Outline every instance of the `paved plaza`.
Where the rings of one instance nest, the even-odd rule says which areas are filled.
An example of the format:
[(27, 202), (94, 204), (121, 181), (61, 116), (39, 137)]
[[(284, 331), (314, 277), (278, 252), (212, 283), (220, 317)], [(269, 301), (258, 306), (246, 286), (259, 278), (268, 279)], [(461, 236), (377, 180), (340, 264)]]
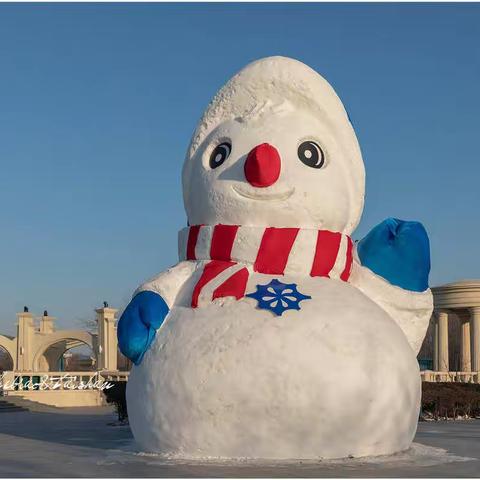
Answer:
[(397, 477), (480, 477), (480, 420), (421, 423), (412, 450), (393, 456), (342, 461), (240, 462), (230, 464), (219, 462), (200, 462), (192, 463), (162, 459), (155, 456), (138, 454), (135, 449), (129, 427), (116, 425), (116, 418), (110, 407), (98, 408), (66, 409), (57, 412), (10, 412), (0, 414), (0, 477), (202, 477)]

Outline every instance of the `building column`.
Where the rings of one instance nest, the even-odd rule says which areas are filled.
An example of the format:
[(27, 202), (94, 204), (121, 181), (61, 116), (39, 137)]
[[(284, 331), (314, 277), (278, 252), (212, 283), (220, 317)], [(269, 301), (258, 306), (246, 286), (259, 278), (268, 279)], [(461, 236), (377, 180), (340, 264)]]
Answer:
[(448, 313), (443, 310), (437, 312), (438, 318), (438, 371), (445, 372), (449, 372), (449, 359), (448, 336)]
[(463, 372), (471, 372), (471, 346), (470, 323), (470, 315), (458, 315), (461, 323), (460, 354), (460, 370)]
[(25, 307), (23, 312), (17, 314), (17, 354), (16, 369), (22, 371), (33, 371), (32, 358), (33, 339), (35, 331), (35, 326), (33, 316), (29, 311), (27, 307)]
[(117, 370), (117, 333), (115, 324), (116, 322), (115, 315), (118, 310), (109, 307), (105, 305), (103, 308), (97, 309), (96, 308), (98, 328), (98, 344), (97, 365), (97, 369), (102, 370), (114, 371)]
[(470, 324), (471, 350), (471, 370), (475, 372), (480, 372), (480, 306), (470, 308), (471, 317)]
[(434, 312), (433, 317), (433, 324), (434, 328), (433, 337), (433, 371), (437, 372), (438, 370), (439, 372), (439, 351), (438, 347), (439, 343), (439, 334), (438, 317), (437, 312)]
[(44, 334), (53, 333), (55, 330), (54, 324), (55, 318), (56, 317), (49, 316), (47, 311), (45, 310), (42, 317), (40, 317), (40, 330), (39, 328), (40, 333), (46, 333)]

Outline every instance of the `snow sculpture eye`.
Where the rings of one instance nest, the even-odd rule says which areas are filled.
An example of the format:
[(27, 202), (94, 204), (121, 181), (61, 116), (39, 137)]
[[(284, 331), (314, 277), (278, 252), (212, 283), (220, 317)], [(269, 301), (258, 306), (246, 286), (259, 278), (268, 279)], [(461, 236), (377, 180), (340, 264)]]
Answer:
[(216, 147), (210, 155), (209, 164), (212, 169), (214, 169), (222, 165), (229, 156), (231, 152), (231, 148), (232, 148), (231, 144), (227, 142), (223, 142)]
[(312, 168), (320, 169), (324, 165), (325, 159), (324, 153), (318, 144), (312, 141), (305, 141), (300, 144), (297, 151), (298, 157), (304, 164)]

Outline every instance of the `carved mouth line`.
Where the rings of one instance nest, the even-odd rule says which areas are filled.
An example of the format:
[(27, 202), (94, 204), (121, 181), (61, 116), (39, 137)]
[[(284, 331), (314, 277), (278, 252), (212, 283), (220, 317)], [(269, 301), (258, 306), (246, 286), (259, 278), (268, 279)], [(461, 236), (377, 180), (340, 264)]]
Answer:
[(249, 191), (245, 190), (233, 184), (232, 188), (237, 194), (241, 196), (249, 199), (266, 201), (271, 200), (285, 200), (292, 196), (296, 188), (293, 187), (284, 192), (274, 193), (265, 194), (258, 191)]

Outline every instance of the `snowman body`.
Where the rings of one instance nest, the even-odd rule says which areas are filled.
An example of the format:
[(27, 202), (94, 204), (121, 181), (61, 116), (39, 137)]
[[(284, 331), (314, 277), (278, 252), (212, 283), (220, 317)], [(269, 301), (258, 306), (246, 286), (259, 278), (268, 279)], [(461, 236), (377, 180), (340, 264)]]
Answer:
[(142, 449), (182, 458), (209, 457), (244, 458), (332, 458), (390, 453), (408, 448), (414, 436), (420, 397), (420, 382), (415, 355), (401, 329), (386, 312), (351, 284), (326, 278), (254, 274), (248, 279), (247, 292), (254, 292), (257, 285), (268, 284), (273, 279), (298, 286), (298, 291), (312, 298), (300, 302), (300, 310), (286, 310), (280, 317), (265, 309), (258, 309), (256, 299), (245, 297), (239, 300), (230, 298), (218, 299), (201, 308), (190, 308), (191, 293), (198, 276), (194, 273), (185, 283), (167, 319), (157, 333), (156, 339), (141, 364), (133, 369), (127, 386), (130, 426)]
[[(386, 454), (408, 449), (416, 430), (421, 390), (419, 368), (416, 359), (432, 313), (432, 296), (428, 286), (422, 292), (403, 288), (363, 266), (350, 236), (360, 221), (364, 202), (365, 171), (359, 145), (344, 107), (331, 86), (313, 70), (297, 61), (279, 56), (255, 61), (236, 74), (215, 96), (197, 126), (188, 149), (182, 173), (184, 202), (189, 226), (179, 237), (179, 263), (140, 286), (119, 322), (120, 344), (135, 363), (126, 388), (130, 426), (142, 450), (184, 458), (222, 457), (231, 458), (330, 458)], [(393, 228), (379, 234), (379, 244), (388, 257), (402, 241), (401, 232)]]

